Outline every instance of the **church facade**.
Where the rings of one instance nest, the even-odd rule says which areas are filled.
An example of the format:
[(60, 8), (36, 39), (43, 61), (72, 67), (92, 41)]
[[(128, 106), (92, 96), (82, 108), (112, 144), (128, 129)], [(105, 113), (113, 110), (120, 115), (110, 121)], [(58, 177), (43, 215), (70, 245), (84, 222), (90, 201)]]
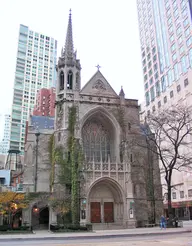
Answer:
[[(140, 130), (138, 100), (126, 99), (122, 87), (118, 96), (115, 92), (98, 68), (98, 69), (91, 79), (81, 89), (81, 69), (80, 60), (77, 59), (73, 47), (72, 24), (71, 15), (70, 13), (65, 46), (58, 61), (57, 70), (58, 77), (57, 78), (56, 99), (57, 103), (56, 110), (55, 134), (56, 144), (62, 144), (65, 149), (68, 133), (68, 114), (69, 107), (75, 106), (77, 110), (76, 116), (75, 137), (80, 141), (84, 154), (84, 168), (85, 182), (81, 190), (81, 209), (83, 216), (81, 214), (81, 222), (102, 223), (114, 223), (130, 227), (135, 226), (135, 221), (148, 221), (148, 204), (145, 172), (147, 168), (144, 164), (148, 152), (143, 149), (139, 149), (140, 154), (134, 152), (133, 146), (128, 146), (127, 140), (130, 144), (135, 137), (140, 138), (143, 142), (143, 136)], [(161, 188), (158, 170), (158, 164), (156, 161), (156, 170), (157, 168), (155, 189), (158, 189), (158, 193), (157, 203), (161, 204)], [(137, 155), (141, 157), (136, 166), (131, 166)], [(157, 210), (157, 215), (162, 212)]]
[[(66, 149), (69, 130), (69, 108), (75, 105), (76, 109), (75, 137), (82, 146), (84, 156), (83, 163), (83, 172), (84, 178), (81, 182), (80, 199), (80, 224), (92, 223), (96, 226), (103, 225), (108, 225), (108, 228), (130, 228), (148, 223), (151, 217), (158, 219), (162, 212), (162, 198), (159, 167), (158, 162), (148, 148), (139, 148), (133, 144), (136, 140), (145, 144), (145, 138), (140, 126), (138, 100), (125, 99), (125, 94), (122, 87), (119, 94), (116, 93), (103, 75), (98, 67), (96, 72), (88, 82), (81, 88), (81, 69), (80, 60), (77, 59), (74, 51), (73, 42), (71, 13), (70, 13), (65, 45), (58, 60), (57, 69), (56, 101), (55, 112), (55, 127), (54, 134), (56, 146), (62, 146)], [(26, 161), (32, 153), (26, 147)], [(44, 186), (39, 183), (38, 192)], [(43, 182), (48, 182), (48, 173)], [(54, 216), (52, 211), (52, 216), (56, 221), (56, 216)], [(42, 162), (38, 165), (43, 165), (43, 160), (39, 160)], [(39, 175), (38, 182), (42, 182)], [(44, 139), (42, 133), (40, 138)], [(47, 164), (47, 173), (49, 168)]]

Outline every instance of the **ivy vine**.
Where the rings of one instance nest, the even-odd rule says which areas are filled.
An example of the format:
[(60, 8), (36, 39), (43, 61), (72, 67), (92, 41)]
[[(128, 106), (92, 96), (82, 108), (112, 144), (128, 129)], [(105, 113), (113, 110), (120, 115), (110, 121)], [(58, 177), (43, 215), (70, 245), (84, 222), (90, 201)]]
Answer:
[(50, 136), (49, 147), (49, 158), (51, 163), (50, 186), (50, 191), (54, 191), (53, 190), (55, 175), (55, 163), (60, 164), (59, 176), (58, 176), (60, 184), (66, 186), (70, 189), (71, 193), (71, 218), (72, 224), (79, 224), (79, 211), (80, 207), (79, 206), (80, 202), (79, 171), (81, 167), (83, 162), (83, 158), (82, 149), (79, 142), (75, 137), (76, 114), (77, 110), (76, 106), (73, 106), (69, 108), (68, 123), (68, 136), (67, 145), (64, 150), (62, 146), (56, 148), (55, 145), (54, 135)]

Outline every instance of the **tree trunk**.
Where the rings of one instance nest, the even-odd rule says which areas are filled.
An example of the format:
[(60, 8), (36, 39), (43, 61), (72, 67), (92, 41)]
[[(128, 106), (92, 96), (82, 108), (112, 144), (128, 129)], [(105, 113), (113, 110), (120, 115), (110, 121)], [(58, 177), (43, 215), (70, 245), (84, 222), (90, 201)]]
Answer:
[(173, 223), (173, 212), (172, 208), (171, 195), (171, 186), (170, 182), (167, 183), (168, 195), (168, 218), (169, 216), (168, 225), (170, 225), (170, 227)]

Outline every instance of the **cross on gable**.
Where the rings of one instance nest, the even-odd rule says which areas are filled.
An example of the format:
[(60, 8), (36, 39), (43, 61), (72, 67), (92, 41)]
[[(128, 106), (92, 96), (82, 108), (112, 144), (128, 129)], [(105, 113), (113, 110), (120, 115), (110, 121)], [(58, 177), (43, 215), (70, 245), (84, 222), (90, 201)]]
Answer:
[(96, 66), (98, 70), (102, 67), (98, 64), (97, 66)]

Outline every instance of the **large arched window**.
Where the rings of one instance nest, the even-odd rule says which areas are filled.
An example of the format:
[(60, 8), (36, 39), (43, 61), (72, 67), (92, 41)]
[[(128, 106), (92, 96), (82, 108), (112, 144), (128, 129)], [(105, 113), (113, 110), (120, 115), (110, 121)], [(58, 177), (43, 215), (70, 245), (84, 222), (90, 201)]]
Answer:
[(71, 70), (68, 72), (67, 83), (67, 89), (72, 89), (73, 87), (73, 74)]
[(82, 130), (83, 146), (85, 157), (87, 161), (92, 161), (99, 162), (101, 161), (106, 162), (111, 154), (111, 146), (110, 148), (111, 137), (110, 132), (104, 127), (100, 121), (95, 118), (87, 122), (84, 126)]
[(63, 71), (61, 71), (60, 76), (60, 90), (64, 90), (64, 75)]

